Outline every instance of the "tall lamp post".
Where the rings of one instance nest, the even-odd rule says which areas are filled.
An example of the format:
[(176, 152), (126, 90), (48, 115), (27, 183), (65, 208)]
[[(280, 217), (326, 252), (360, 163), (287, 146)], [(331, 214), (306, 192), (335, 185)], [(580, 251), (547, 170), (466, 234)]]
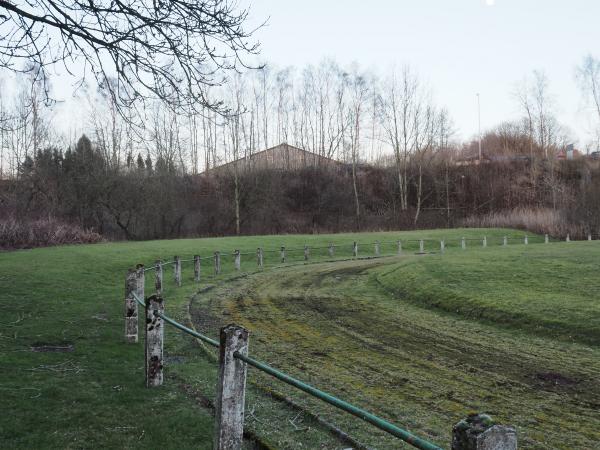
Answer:
[(481, 132), (481, 123), (480, 102), (480, 94), (478, 93), (476, 94), (477, 98), (478, 118), (478, 151), (479, 161), (481, 164), (482, 157), (482, 153)]

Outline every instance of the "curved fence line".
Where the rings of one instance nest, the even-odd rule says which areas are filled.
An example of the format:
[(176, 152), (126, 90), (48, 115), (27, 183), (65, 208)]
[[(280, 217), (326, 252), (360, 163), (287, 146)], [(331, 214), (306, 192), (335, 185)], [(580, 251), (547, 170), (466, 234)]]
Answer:
[[(503, 247), (516, 242), (526, 245), (530, 243), (571, 242), (570, 236), (560, 239), (534, 235), (524, 237), (465, 238), (441, 239), (399, 239), (395, 241), (354, 242), (342, 244), (331, 243), (327, 246), (308, 246), (263, 250), (260, 246), (255, 252), (224, 252), (216, 251), (211, 255), (202, 257), (195, 255), (193, 259), (183, 259), (177, 256), (168, 261), (159, 260), (149, 266), (138, 265), (135, 270), (130, 269), (127, 275), (125, 300), (126, 308), (126, 338), (128, 342), (138, 342), (138, 305), (145, 309), (146, 337), (146, 383), (148, 387), (162, 384), (162, 357), (163, 327), (158, 325), (162, 321), (219, 350), (219, 394), (217, 398), (217, 427), (227, 433), (241, 436), (243, 421), (232, 429), (228, 418), (236, 416), (235, 412), (222, 410), (230, 407), (221, 402), (223, 391), (232, 388), (224, 385), (225, 381), (234, 379), (242, 374), (245, 381), (246, 364), (337, 408), (355, 416), (419, 449), (432, 450), (442, 448), (369, 412), (291, 376), (247, 355), (248, 332), (244, 328), (231, 325), (221, 329), (220, 342), (189, 328), (164, 314), (164, 304), (162, 299), (164, 267), (172, 264), (175, 286), (181, 286), (182, 263), (194, 262), (194, 282), (201, 282), (201, 261), (214, 261), (214, 270), (209, 270), (209, 278), (218, 276), (221, 272), (221, 259), (232, 260), (235, 270), (241, 270), (241, 256), (255, 256), (258, 269), (264, 268), (264, 254), (280, 254), (267, 260), (271, 262), (276, 259), (279, 263), (307, 263), (312, 256), (342, 259), (375, 258), (413, 252), (420, 254), (432, 252), (431, 242), (440, 242), (436, 250), (443, 254), (446, 247), (467, 249), (466, 242), (480, 242), (476, 247), (470, 244), (469, 248), (484, 248), (491, 244)], [(516, 435), (513, 428), (492, 425), (502, 438), (502, 442), (510, 444), (492, 448), (504, 450), (516, 450)], [(470, 417), (454, 428), (453, 450), (470, 450), (474, 447), (454, 445), (457, 434), (464, 433), (472, 426), (480, 431), (482, 423)], [(155, 271), (155, 295), (144, 298), (145, 273)], [(285, 259), (291, 253), (295, 253), (294, 262)], [(242, 388), (241, 403), (242, 413), (245, 393)], [(222, 447), (217, 444), (214, 449), (239, 448), (235, 447)], [(486, 429), (489, 420), (484, 418)], [(326, 254), (317, 250), (329, 250)], [(394, 244), (392, 253), (389, 244)], [(246, 342), (245, 347), (237, 344)], [(591, 233), (587, 240), (593, 240)], [(233, 367), (231, 361), (238, 361)], [(410, 244), (403, 249), (402, 244)], [(238, 381), (238, 386), (246, 383)]]

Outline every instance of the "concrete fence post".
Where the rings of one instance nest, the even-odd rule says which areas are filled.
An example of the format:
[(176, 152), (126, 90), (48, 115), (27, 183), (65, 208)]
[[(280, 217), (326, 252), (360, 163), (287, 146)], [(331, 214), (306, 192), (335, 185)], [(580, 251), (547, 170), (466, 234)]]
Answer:
[(281, 246), (280, 254), (281, 258), (281, 263), (285, 263), (286, 261), (286, 257), (285, 246)]
[(333, 258), (334, 256), (334, 252), (335, 252), (334, 248), (334, 244), (332, 243), (330, 243), (328, 247), (328, 254), (330, 258)]
[(175, 256), (174, 259), (173, 269), (174, 273), (174, 279), (176, 286), (180, 287), (181, 285), (181, 259), (179, 256)]
[(247, 364), (233, 356), (237, 352), (246, 356), (248, 352), (248, 341), (249, 333), (245, 328), (234, 325), (229, 325), (220, 329), (219, 366), (217, 392), (215, 404), (215, 433), (213, 449), (218, 450), (237, 450), (242, 448), (244, 417), (246, 376)]
[(402, 244), (401, 240), (399, 240), (397, 241), (398, 255), (401, 255), (402, 253)]
[(452, 445), (451, 450), (517, 450), (517, 436), (516, 431), (513, 427), (495, 424), (491, 417), (485, 414), (471, 414), (467, 418), (462, 420), (453, 427)]
[(425, 240), (421, 239), (419, 241), (419, 253), (424, 253), (424, 241)]
[(353, 244), (353, 257), (356, 258), (358, 257), (358, 245), (356, 241), (354, 241)]
[(482, 245), (485, 249), (487, 246), (487, 238), (488, 237), (484, 236), (482, 241)]
[(195, 282), (200, 282), (201, 270), (201, 262), (200, 255), (195, 255), (194, 258), (194, 278)]
[(263, 250), (260, 246), (258, 249), (257, 247), (257, 265), (259, 268), (263, 268)]
[(461, 242), (461, 247), (464, 251), (466, 248), (466, 241), (465, 237), (462, 237)]
[(162, 261), (160, 260), (156, 260), (155, 265), (155, 293), (160, 296), (163, 290), (163, 268)]
[(309, 248), (306, 244), (304, 247), (304, 260), (307, 261), (309, 260)]
[(524, 237), (524, 244), (527, 245), (528, 245), (528, 237), (526, 234)]
[(129, 269), (126, 276), (125, 287), (125, 336), (126, 342), (133, 343), (138, 342), (138, 304), (133, 295), (137, 290), (137, 272), (133, 269)]
[(221, 252), (217, 251), (215, 252), (214, 253), (214, 271), (215, 275), (219, 275), (221, 272), (221, 260), (220, 253)]
[(503, 246), (507, 246), (508, 244), (508, 240), (507, 236), (504, 236), (503, 239)]
[(146, 387), (155, 387), (163, 384), (163, 350), (164, 324), (162, 318), (157, 314), (164, 313), (164, 303), (162, 297), (157, 295), (153, 295), (146, 299), (146, 323), (145, 346)]
[(547, 244), (549, 243), (549, 238), (548, 234), (545, 234), (544, 239), (544, 243)]
[(239, 271), (241, 268), (241, 257), (240, 250), (237, 250), (237, 248), (234, 252), (234, 262), (235, 270)]
[(379, 257), (380, 255), (380, 243), (381, 242), (377, 241), (374, 244), (374, 253), (376, 257)]
[(570, 236), (568, 233), (566, 237), (566, 242), (570, 242)]
[(592, 234), (590, 233), (588, 233), (588, 241), (592, 241)]
[(445, 252), (445, 242), (446, 241), (442, 240), (440, 242), (440, 252), (443, 253)]

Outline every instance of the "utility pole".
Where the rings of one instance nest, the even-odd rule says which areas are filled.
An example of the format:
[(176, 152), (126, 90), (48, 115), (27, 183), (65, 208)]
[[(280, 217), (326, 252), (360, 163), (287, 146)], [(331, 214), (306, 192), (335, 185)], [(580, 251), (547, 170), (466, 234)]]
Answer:
[(480, 102), (480, 94), (478, 93), (476, 94), (477, 98), (478, 116), (478, 150), (479, 162), (481, 163), (482, 159), (482, 155), (481, 134), (481, 123)]

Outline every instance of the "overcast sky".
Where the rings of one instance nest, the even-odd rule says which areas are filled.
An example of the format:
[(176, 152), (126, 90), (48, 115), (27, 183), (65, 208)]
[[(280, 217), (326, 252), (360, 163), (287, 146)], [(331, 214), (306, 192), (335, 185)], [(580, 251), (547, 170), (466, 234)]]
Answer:
[(600, 58), (600, 0), (347, 0), (343, 1), (323, 0), (254, 0), (250, 9), (253, 23), (268, 18), (268, 25), (256, 34), (262, 44), (262, 59), (278, 66), (303, 66), (330, 57), (343, 64), (355, 62), (366, 68), (375, 68), (382, 73), (394, 66), (409, 64), (431, 85), (437, 102), (448, 107), (462, 139), (473, 137), (477, 132), (477, 91), (481, 96), (482, 129), (490, 128), (502, 121), (518, 117), (518, 107), (511, 95), (517, 82), (536, 69), (546, 72), (557, 104), (559, 120), (570, 128), (581, 145), (587, 138), (589, 109), (585, 107), (575, 81), (575, 68), (588, 52)]

